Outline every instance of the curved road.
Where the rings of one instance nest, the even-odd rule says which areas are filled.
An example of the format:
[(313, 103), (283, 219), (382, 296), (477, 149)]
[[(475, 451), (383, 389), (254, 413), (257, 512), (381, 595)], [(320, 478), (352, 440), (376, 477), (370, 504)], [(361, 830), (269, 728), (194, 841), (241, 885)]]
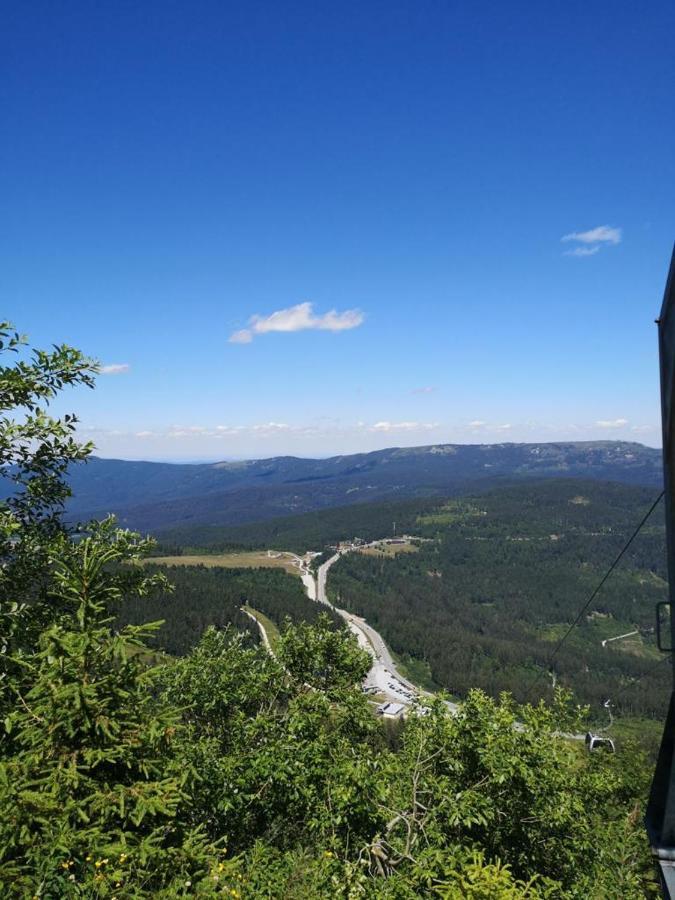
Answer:
[[(327, 600), (326, 585), (329, 568), (347, 551), (339, 551), (319, 567), (316, 580), (316, 594), (314, 598), (308, 589), (309, 597), (328, 606), (344, 619), (350, 629), (355, 635), (361, 647), (369, 652), (373, 660), (371, 669), (366, 679), (364, 687), (374, 693), (382, 694), (387, 701), (409, 706), (426, 694), (399, 672), (385, 643), (380, 634), (362, 618), (352, 613), (334, 606)], [(456, 710), (456, 704), (447, 703), (452, 710)]]
[[(432, 695), (416, 686), (398, 671), (389, 651), (380, 634), (362, 618), (335, 606), (327, 599), (326, 590), (328, 571), (339, 559), (342, 555), (350, 551), (346, 549), (337, 552), (319, 567), (316, 579), (308, 566), (313, 554), (309, 554), (303, 559), (291, 553), (294, 563), (300, 569), (301, 577), (309, 598), (328, 606), (344, 619), (348, 627), (355, 635), (360, 646), (370, 654), (373, 662), (364, 684), (365, 690), (384, 696), (386, 701), (400, 704), (407, 707)], [(585, 734), (558, 733), (560, 737), (577, 741), (585, 740)], [(446, 705), (451, 712), (455, 713), (458, 708), (457, 704), (446, 700)], [(265, 638), (264, 629), (260, 622), (257, 622)], [(523, 728), (522, 724), (516, 723), (516, 728)]]

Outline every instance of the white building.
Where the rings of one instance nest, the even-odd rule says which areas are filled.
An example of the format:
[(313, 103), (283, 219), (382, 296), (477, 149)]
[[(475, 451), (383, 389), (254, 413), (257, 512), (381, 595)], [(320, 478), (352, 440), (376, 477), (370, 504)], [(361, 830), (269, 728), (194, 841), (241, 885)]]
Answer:
[(405, 708), (403, 704), (391, 702), (387, 702), (379, 705), (377, 708), (377, 714), (390, 717), (396, 717), (400, 715)]

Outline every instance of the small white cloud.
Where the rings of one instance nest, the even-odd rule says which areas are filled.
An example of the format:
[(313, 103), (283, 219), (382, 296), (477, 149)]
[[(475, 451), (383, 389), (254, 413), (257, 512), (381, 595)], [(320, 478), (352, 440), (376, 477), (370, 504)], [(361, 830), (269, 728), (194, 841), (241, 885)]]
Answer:
[(469, 427), (472, 428), (477, 429), (485, 427), (487, 423), (485, 421), (481, 420), (475, 420), (469, 423)]
[(252, 334), (251, 330), (247, 329), (243, 329), (235, 332), (228, 339), (230, 343), (235, 343), (244, 344), (252, 342)]
[(561, 239), (562, 242), (578, 242), (584, 244), (590, 244), (607, 243), (615, 245), (621, 242), (622, 236), (622, 229), (606, 225), (602, 225), (584, 232), (575, 232), (564, 235)]
[(322, 315), (314, 315), (312, 303), (304, 302), (288, 308), (277, 311), (266, 317), (255, 315), (250, 318), (248, 327), (234, 332), (229, 338), (229, 342), (243, 344), (251, 342), (254, 336), (271, 332), (287, 333), (305, 330), (323, 330), (335, 332), (352, 329), (359, 326), (364, 320), (364, 314), (356, 308), (339, 313), (334, 309)]
[(130, 370), (130, 366), (127, 362), (122, 364), (108, 364), (100, 366), (100, 373), (106, 375), (116, 375), (125, 373)]
[(134, 433), (136, 434), (134, 435), (139, 438), (143, 438), (152, 437), (154, 434), (154, 432), (150, 430), (145, 430)]
[(429, 394), (434, 392), (438, 389), (433, 386), (425, 386), (417, 388), (411, 390), (410, 393), (415, 395), (424, 394)]
[(510, 430), (513, 426), (509, 423), (505, 423), (497, 426), (496, 427), (497, 430), (503, 431)]
[(405, 421), (396, 423), (388, 421), (381, 421), (374, 424), (369, 430), (376, 432), (387, 433), (393, 432), (424, 431), (431, 430), (438, 427), (438, 423), (422, 423), (415, 421)]
[(631, 432), (638, 434), (643, 434), (655, 431), (657, 426), (644, 424), (645, 425), (633, 426), (631, 428)]
[(564, 255), (568, 256), (583, 257), (592, 256), (598, 253), (600, 249), (600, 245), (596, 245), (594, 246), (580, 246), (568, 251), (565, 251)]
[(597, 254), (602, 246), (619, 244), (622, 239), (622, 229), (607, 225), (602, 225), (583, 232), (575, 232), (564, 235), (560, 242), (573, 242), (578, 245), (574, 249), (566, 251), (564, 255), (579, 257), (588, 257)]
[(252, 430), (256, 432), (272, 432), (287, 431), (292, 427), (285, 423), (268, 422), (268, 423), (253, 425)]
[(618, 418), (613, 420), (600, 420), (596, 421), (595, 425), (600, 428), (607, 429), (615, 429), (624, 427), (628, 424), (628, 420), (624, 418)]

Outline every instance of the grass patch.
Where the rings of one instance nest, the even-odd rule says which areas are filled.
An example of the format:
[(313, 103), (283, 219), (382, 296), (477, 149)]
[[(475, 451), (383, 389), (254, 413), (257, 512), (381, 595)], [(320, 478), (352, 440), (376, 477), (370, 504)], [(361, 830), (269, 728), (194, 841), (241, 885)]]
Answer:
[(387, 544), (383, 543), (375, 547), (366, 547), (360, 551), (362, 554), (377, 557), (393, 557), (401, 553), (414, 553), (419, 551), (419, 546), (411, 543), (393, 544)]
[(446, 525), (458, 523), (476, 517), (486, 515), (485, 511), (463, 501), (454, 500), (447, 502), (431, 513), (420, 516), (416, 520), (418, 524), (425, 525)]
[(277, 655), (281, 636), (278, 627), (266, 616), (261, 612), (247, 605), (242, 608), (247, 612), (255, 617), (263, 628), (267, 636), (271, 649), (275, 656)]
[(172, 566), (197, 566), (229, 568), (281, 568), (290, 574), (301, 575), (299, 567), (294, 564), (294, 558), (289, 552), (274, 552), (274, 555), (269, 555), (268, 551), (246, 551), (218, 554), (183, 555), (179, 556), (150, 557), (142, 561), (146, 564)]
[[(603, 648), (602, 641), (632, 632), (637, 629), (635, 624), (616, 620), (610, 615), (606, 616), (591, 613), (582, 624), (571, 633), (568, 641), (579, 648), (591, 646), (597, 648), (597, 652), (610, 656), (614, 654), (629, 654), (647, 659), (657, 660), (661, 655), (655, 645), (653, 637), (637, 634), (617, 640), (610, 640)], [(569, 627), (565, 622), (531, 628), (531, 633), (546, 641), (557, 642), (565, 635)]]
[(621, 749), (621, 744), (625, 742), (637, 743), (649, 756), (651, 760), (655, 761), (657, 756), (663, 730), (663, 722), (654, 719), (635, 717), (619, 717), (615, 719), (614, 724), (609, 733), (617, 742), (617, 751)]

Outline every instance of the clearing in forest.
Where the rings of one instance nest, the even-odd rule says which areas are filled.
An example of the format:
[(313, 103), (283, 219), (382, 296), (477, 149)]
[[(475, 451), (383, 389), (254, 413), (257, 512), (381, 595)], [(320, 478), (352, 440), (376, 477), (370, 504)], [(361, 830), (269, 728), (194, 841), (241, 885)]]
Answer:
[(387, 543), (383, 542), (376, 545), (366, 547), (361, 550), (363, 554), (372, 556), (389, 557), (394, 556), (400, 553), (418, 552), (419, 546), (415, 544), (407, 542), (403, 543)]
[(151, 557), (143, 561), (147, 564), (152, 564), (172, 566), (196, 566), (232, 568), (281, 568), (292, 574), (300, 575), (301, 571), (296, 561), (296, 557), (287, 552), (267, 551), (242, 551), (229, 553)]

